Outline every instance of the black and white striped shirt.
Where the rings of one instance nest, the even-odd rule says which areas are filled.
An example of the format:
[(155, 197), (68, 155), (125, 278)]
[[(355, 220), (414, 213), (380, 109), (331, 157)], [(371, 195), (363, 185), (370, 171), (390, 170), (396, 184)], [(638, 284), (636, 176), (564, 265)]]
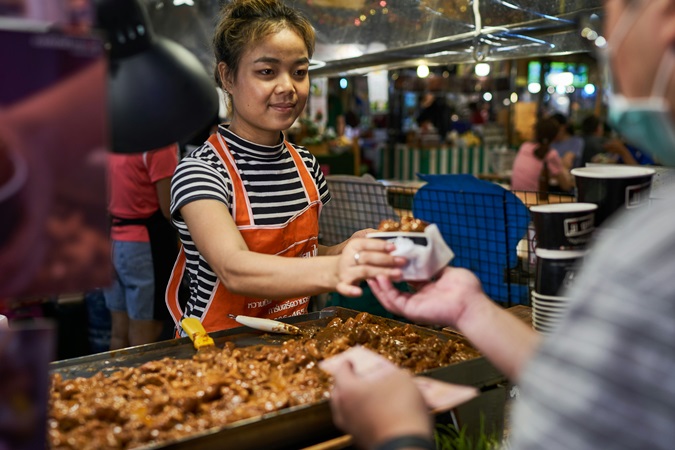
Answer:
[[(186, 255), (186, 271), (189, 277), (190, 289), (190, 299), (184, 317), (201, 317), (216, 286), (217, 276), (198, 251), (180, 212), (180, 208), (191, 202), (204, 199), (211, 199), (223, 202), (232, 214), (232, 201), (234, 197), (232, 182), (226, 169), (210, 143), (206, 143), (180, 161), (171, 182), (171, 211), (173, 222), (177, 228)], [(291, 155), (282, 140), (276, 146), (262, 146), (242, 139), (221, 125), (218, 131), (224, 139), (234, 160), (250, 203), (255, 225), (282, 225), (309, 205), (306, 194)], [(307, 149), (294, 145), (317, 185), (322, 203), (326, 204), (330, 199), (330, 194), (317, 160)]]
[(604, 223), (599, 232), (600, 239), (591, 248), (569, 292), (569, 309), (554, 333), (546, 337), (537, 354), (528, 365), (520, 381), (521, 396), (515, 409), (511, 429), (511, 449), (526, 450), (675, 449), (675, 191), (670, 191), (668, 200), (660, 200)]

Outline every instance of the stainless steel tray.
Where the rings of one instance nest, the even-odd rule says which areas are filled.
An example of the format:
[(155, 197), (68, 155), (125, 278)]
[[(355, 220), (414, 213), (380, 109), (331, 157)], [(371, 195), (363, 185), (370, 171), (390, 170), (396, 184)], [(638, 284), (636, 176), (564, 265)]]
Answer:
[[(341, 434), (333, 425), (328, 401), (321, 401), (316, 403), (287, 408), (257, 417), (236, 422), (178, 440), (158, 445), (141, 447), (145, 449), (189, 449), (194, 450), (231, 448), (242, 449), (284, 449), (297, 448), (326, 440)], [(188, 359), (194, 355), (195, 351), (188, 337), (55, 362), (50, 365), (50, 373), (58, 373), (64, 378), (89, 377), (99, 372), (108, 374), (125, 367), (139, 366), (149, 361), (159, 360), (166, 357)], [(505, 381), (505, 377), (499, 372), (483, 357), (474, 359), (427, 371), (425, 375), (449, 382), (471, 385), (483, 390), (491, 388)], [(240, 347), (264, 344), (278, 344), (293, 337), (282, 335), (270, 335), (244, 327), (209, 333), (219, 348), (229, 341)], [(283, 319), (284, 322), (300, 325), (324, 326), (335, 317), (346, 318), (357, 316), (359, 311), (336, 307), (301, 316)], [(446, 341), (463, 339), (458, 336), (422, 327), (415, 327), (420, 334), (436, 336)], [(382, 318), (383, 322), (401, 325), (398, 321)]]

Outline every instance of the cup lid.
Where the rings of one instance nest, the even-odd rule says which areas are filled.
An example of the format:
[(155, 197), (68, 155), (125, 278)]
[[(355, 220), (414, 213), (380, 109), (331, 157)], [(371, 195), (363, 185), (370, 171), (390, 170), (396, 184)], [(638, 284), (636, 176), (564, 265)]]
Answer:
[(531, 206), (529, 210), (533, 212), (548, 213), (564, 213), (586, 211), (593, 211), (597, 209), (598, 205), (593, 203), (575, 202), (571, 202), (567, 203), (559, 203), (540, 205)]
[(538, 248), (536, 248), (535, 251), (536, 256), (545, 259), (566, 259), (579, 258), (584, 256), (587, 252), (587, 250), (553, 250)]
[(656, 172), (652, 168), (629, 166), (605, 165), (600, 165), (596, 166), (589, 166), (576, 168), (571, 170), (572, 175), (581, 177), (602, 179), (623, 178), (639, 177), (652, 175)]

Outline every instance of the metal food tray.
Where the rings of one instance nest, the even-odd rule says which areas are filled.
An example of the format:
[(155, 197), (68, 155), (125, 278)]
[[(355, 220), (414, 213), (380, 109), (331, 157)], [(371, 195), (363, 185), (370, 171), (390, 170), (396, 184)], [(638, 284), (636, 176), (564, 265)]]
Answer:
[[(141, 449), (177, 449), (206, 450), (226, 448), (249, 449), (282, 449), (299, 448), (329, 439), (343, 434), (333, 426), (328, 400), (286, 408), (256, 417), (235, 422), (173, 441), (136, 448)], [(191, 340), (187, 337), (54, 362), (50, 366), (50, 373), (60, 375), (65, 379), (80, 377), (90, 377), (99, 372), (110, 374), (122, 368), (139, 366), (147, 362), (159, 360), (166, 357), (189, 359), (196, 353)], [(474, 386), (482, 390), (488, 389), (505, 381), (505, 377), (483, 357), (480, 357), (424, 372), (426, 376), (449, 382)], [(242, 327), (209, 333), (220, 349), (227, 341), (232, 342), (238, 347), (281, 344), (285, 340), (294, 338), (286, 335), (272, 335)], [(326, 326), (335, 316), (344, 319), (355, 316), (361, 312), (335, 306), (318, 312), (282, 319), (286, 323), (309, 326)], [(463, 337), (412, 325), (422, 335), (433, 335), (445, 341), (462, 341)], [(377, 317), (385, 323), (400, 326), (405, 324), (395, 320)]]

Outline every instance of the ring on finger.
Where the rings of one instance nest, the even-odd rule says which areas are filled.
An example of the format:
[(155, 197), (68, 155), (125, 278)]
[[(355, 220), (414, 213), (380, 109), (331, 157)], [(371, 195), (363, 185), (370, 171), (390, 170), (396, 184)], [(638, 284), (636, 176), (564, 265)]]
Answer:
[(356, 265), (359, 265), (359, 261), (361, 256), (359, 252), (356, 252), (353, 257)]

